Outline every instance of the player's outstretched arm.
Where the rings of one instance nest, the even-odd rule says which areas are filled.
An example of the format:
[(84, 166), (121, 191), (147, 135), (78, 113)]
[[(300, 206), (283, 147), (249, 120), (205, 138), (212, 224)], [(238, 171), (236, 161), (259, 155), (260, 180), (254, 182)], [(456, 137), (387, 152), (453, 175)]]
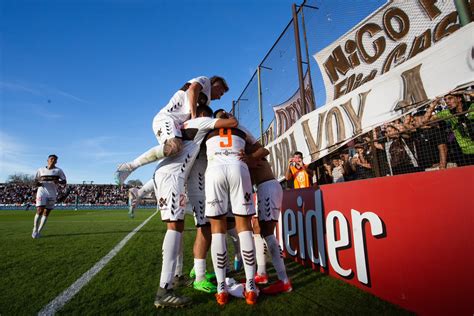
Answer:
[(222, 128), (234, 128), (238, 126), (238, 122), (236, 118), (232, 117), (231, 118), (225, 119), (218, 119), (215, 124), (214, 127), (215, 129)]

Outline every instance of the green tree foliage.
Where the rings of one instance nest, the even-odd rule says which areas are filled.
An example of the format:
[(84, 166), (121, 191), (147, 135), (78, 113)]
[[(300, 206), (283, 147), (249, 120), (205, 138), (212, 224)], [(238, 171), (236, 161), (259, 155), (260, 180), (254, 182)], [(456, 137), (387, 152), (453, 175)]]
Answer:
[(136, 179), (137, 180), (129, 180), (127, 183), (127, 185), (135, 187), (139, 187), (143, 186), (142, 182), (140, 180)]
[(30, 184), (34, 184), (35, 180), (35, 176), (33, 175), (20, 173), (16, 173), (12, 175), (9, 175), (6, 182), (9, 183), (17, 183)]

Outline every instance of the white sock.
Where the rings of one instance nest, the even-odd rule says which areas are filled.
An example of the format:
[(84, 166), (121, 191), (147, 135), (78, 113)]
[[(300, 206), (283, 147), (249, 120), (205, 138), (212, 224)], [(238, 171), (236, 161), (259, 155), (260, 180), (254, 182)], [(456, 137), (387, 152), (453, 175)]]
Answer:
[(256, 270), (255, 265), (255, 248), (254, 244), (253, 235), (251, 231), (243, 231), (238, 234), (240, 241), (241, 252), (243, 260), (245, 273), (246, 277), (246, 291), (256, 291), (256, 288), (254, 280), (255, 270)]
[(180, 276), (184, 275), (183, 274), (183, 243), (184, 239), (182, 237), (180, 242), (177, 254), (177, 260), (175, 272), (175, 275)]
[(206, 270), (206, 259), (200, 259), (194, 258), (194, 268), (196, 276), (196, 277), (195, 281), (199, 282), (205, 280), (206, 278), (205, 274)]
[(44, 227), (48, 218), (48, 216), (42, 216), (40, 222), (39, 228), (38, 229), (38, 233), (40, 233)]
[(253, 236), (255, 244), (256, 259), (257, 265), (257, 273), (260, 275), (266, 274), (266, 267), (265, 248), (264, 241), (260, 234), (254, 234)]
[(150, 149), (129, 163), (130, 165), (133, 169), (137, 169), (137, 168), (155, 161), (160, 159), (164, 157), (164, 146), (160, 144)]
[(226, 230), (229, 236), (230, 236), (234, 247), (234, 251), (235, 259), (240, 260), (241, 258), (240, 243), (239, 238), (237, 232), (235, 228), (234, 228)]
[(274, 236), (273, 234), (266, 237), (265, 238), (267, 245), (272, 257), (272, 261), (278, 276), (279, 280), (284, 281), (282, 282), (286, 283), (288, 282), (288, 278), (287, 276), (284, 262), (281, 249), (276, 239), (275, 234)]
[(42, 215), (36, 214), (35, 215), (34, 220), (34, 224), (33, 231), (36, 232), (38, 231), (39, 224), (42, 217)]
[(212, 233), (211, 250), (212, 260), (217, 282), (217, 289), (218, 293), (226, 292), (227, 291), (225, 283), (227, 259), (226, 234), (217, 233), (213, 234)]
[(175, 246), (180, 244), (182, 237), (182, 233), (172, 230), (167, 230), (163, 243), (162, 249), (163, 253), (162, 267), (160, 281), (160, 287), (165, 289), (172, 288), (172, 280), (175, 272), (178, 250)]

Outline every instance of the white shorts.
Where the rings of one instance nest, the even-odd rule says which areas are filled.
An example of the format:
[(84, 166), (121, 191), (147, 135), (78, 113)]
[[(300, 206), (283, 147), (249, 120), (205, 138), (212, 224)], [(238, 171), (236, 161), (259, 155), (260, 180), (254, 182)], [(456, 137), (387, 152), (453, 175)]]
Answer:
[(251, 180), (247, 166), (242, 164), (231, 164), (227, 165), (207, 166), (205, 179), (206, 183), (205, 189), (206, 195), (206, 216), (213, 217), (224, 215), (227, 213), (229, 199), (233, 215), (255, 215), (255, 209), (252, 197), (253, 197)]
[(157, 139), (160, 144), (164, 144), (166, 140), (177, 137), (182, 137), (181, 128), (181, 124), (177, 124), (172, 118), (164, 115), (157, 115), (153, 121), (153, 131)]
[(157, 207), (161, 212), (162, 221), (173, 221), (184, 220), (185, 213), (186, 197), (184, 193), (184, 179), (176, 175), (172, 175), (156, 171), (154, 175), (155, 192), (157, 203)]
[(273, 179), (262, 183), (257, 186), (257, 209), (258, 217), (259, 221), (278, 221), (280, 215), (283, 196), (283, 192), (282, 188), (280, 184), (277, 180)]
[(53, 209), (55, 205), (56, 201), (56, 196), (51, 196), (53, 195), (42, 193), (44, 194), (37, 194), (36, 199), (36, 207), (44, 207), (47, 209)]

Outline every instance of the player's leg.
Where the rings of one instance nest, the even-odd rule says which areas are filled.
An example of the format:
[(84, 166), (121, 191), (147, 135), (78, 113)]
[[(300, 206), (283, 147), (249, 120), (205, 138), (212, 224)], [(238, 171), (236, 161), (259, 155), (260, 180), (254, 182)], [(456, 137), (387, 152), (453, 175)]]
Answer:
[(240, 247), (240, 242), (235, 226), (235, 219), (233, 215), (233, 213), (231, 217), (229, 213), (228, 212), (227, 221), (227, 233), (230, 237), (231, 240), (234, 247), (234, 256), (233, 269), (236, 271), (240, 271), (243, 267), (241, 254)]
[(257, 272), (255, 276), (255, 280), (256, 284), (268, 284), (268, 277), (266, 271), (266, 263), (265, 250), (266, 246), (261, 234), (260, 226), (259, 225), (258, 218), (252, 217), (253, 238), (254, 238), (256, 256), (257, 268)]
[(259, 222), (262, 229), (262, 236), (264, 236), (266, 242), (272, 258), (272, 262), (277, 274), (279, 280), (266, 288), (262, 289), (262, 292), (266, 294), (275, 294), (292, 291), (292, 286), (290, 281), (287, 275), (283, 257), (282, 251), (274, 234), (274, 230), (276, 225), (275, 221), (269, 221), (265, 222)]
[(279, 219), (283, 194), (281, 186), (276, 180), (272, 180), (259, 185), (257, 190), (258, 192), (259, 221), (261, 230), (261, 234), (264, 238), (272, 258), (272, 262), (275, 268), (279, 281), (261, 290), (266, 294), (274, 294), (292, 291), (292, 285), (286, 273), (282, 251), (274, 233), (276, 225)]
[(251, 222), (251, 217), (256, 214), (253, 202), (252, 186), (249, 173), (247, 167), (238, 165), (229, 167), (228, 179), (229, 183), (229, 195), (231, 200), (232, 208), (236, 221), (236, 228), (238, 233), (246, 278), (246, 303), (252, 305), (257, 303), (257, 288), (255, 284), (254, 278), (256, 270), (255, 265), (255, 247), (253, 237)]
[(216, 300), (219, 305), (225, 305), (228, 301), (228, 294), (225, 282), (227, 263), (227, 255), (226, 234), (227, 228), (226, 217), (228, 201), (228, 187), (223, 166), (207, 167), (205, 178), (205, 192), (206, 200), (205, 215), (209, 218), (211, 225), (211, 232), (212, 236), (211, 245), (211, 252), (214, 271), (216, 273), (217, 289)]
[(167, 230), (163, 241), (162, 250), (162, 267), (160, 279), (160, 286), (156, 294), (155, 303), (155, 307), (180, 307), (191, 303), (191, 299), (186, 297), (175, 294), (173, 290), (173, 279), (175, 272), (179, 248), (175, 246), (181, 244), (182, 234), (184, 230), (184, 205), (181, 204), (181, 196), (184, 189), (184, 181), (180, 178), (176, 176), (156, 172), (154, 178), (161, 180), (155, 182), (155, 193), (159, 202), (162, 220), (167, 223)]
[(45, 206), (48, 208), (45, 208), (42, 214), (44, 215), (41, 218), (37, 232), (38, 232), (38, 236), (41, 236), (41, 232), (45, 226), (46, 223), (48, 219), (49, 215), (52, 210), (52, 206)]
[(211, 252), (213, 265), (216, 275), (217, 287), (217, 291), (216, 298), (219, 305), (224, 305), (228, 302), (228, 297), (227, 288), (225, 283), (227, 263), (228, 258), (227, 257), (226, 232), (226, 216), (224, 215), (214, 217), (210, 218), (212, 239), (211, 242)]
[(116, 170), (115, 177), (117, 184), (123, 184), (124, 182), (133, 171), (140, 167), (158, 160), (165, 157), (170, 157), (180, 152), (182, 148), (181, 132), (180, 127), (176, 126), (175, 122), (169, 117), (163, 116), (154, 120), (153, 125), (153, 129), (159, 143), (159, 145), (153, 147), (143, 153), (132, 161), (120, 164)]
[(208, 223), (204, 225), (197, 227), (196, 237), (195, 242), (193, 247), (195, 280), (193, 283), (193, 287), (197, 290), (209, 293), (217, 293), (217, 287), (211, 281), (211, 279), (215, 279), (215, 274), (211, 273), (207, 273), (206, 268), (206, 259), (208, 251), (211, 245), (211, 241), (212, 237), (210, 224)]
[(45, 205), (39, 205), (41, 206), (37, 206), (37, 211), (35, 215), (33, 225), (32, 238), (35, 239), (39, 238), (38, 231), (38, 229), (40, 225), (41, 220), (43, 216), (43, 212), (45, 211)]

